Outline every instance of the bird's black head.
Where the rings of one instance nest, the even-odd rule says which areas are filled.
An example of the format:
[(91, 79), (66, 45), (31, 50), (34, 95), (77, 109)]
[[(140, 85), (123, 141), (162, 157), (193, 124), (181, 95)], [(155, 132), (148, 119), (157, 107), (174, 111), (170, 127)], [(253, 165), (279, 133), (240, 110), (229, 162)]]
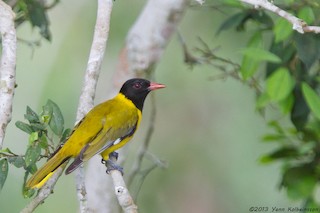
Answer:
[(123, 95), (134, 103), (136, 107), (142, 111), (144, 101), (146, 97), (150, 91), (162, 88), (166, 87), (164, 86), (166, 85), (151, 82), (147, 80), (138, 78), (134, 78), (134, 79), (127, 80), (123, 85), (119, 92), (123, 94)]

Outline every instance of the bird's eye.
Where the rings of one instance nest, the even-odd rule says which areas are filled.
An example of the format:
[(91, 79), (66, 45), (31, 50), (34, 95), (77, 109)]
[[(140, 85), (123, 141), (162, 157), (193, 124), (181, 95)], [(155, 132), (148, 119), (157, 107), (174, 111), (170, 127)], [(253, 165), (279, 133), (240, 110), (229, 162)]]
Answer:
[(141, 84), (139, 83), (134, 83), (133, 86), (133, 88), (138, 89), (142, 88), (141, 87)]

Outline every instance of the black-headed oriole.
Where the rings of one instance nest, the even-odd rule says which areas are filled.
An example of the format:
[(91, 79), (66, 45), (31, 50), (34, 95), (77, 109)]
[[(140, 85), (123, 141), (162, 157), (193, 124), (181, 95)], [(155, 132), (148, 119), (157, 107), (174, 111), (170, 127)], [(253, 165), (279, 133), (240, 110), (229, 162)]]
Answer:
[(75, 127), (73, 131), (62, 147), (26, 182), (26, 188), (40, 188), (48, 179), (59, 166), (73, 158), (74, 160), (65, 171), (66, 175), (70, 173), (80, 166), (84, 162), (88, 160), (96, 154), (101, 154), (103, 160), (108, 160), (109, 154), (122, 147), (132, 138), (140, 123), (142, 114), (143, 105), (146, 97), (150, 91), (166, 87), (162, 84), (154, 83), (144, 79), (135, 78), (125, 82), (117, 95), (113, 98), (96, 106), (90, 111), (86, 115)]

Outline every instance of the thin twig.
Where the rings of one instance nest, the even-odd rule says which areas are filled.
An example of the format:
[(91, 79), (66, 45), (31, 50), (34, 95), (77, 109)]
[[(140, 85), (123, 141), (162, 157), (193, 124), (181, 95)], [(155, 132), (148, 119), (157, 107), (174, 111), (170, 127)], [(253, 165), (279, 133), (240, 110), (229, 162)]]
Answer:
[(2, 149), (5, 135), (6, 128), (12, 117), (12, 106), (15, 86), (16, 58), (16, 42), (17, 40), (16, 35), (16, 31), (14, 25), (14, 21), (15, 15), (10, 7), (0, 0), (0, 31), (1, 37), (2, 51), (0, 65), (0, 149)]
[(33, 41), (29, 41), (25, 39), (17, 38), (18, 42), (20, 42), (28, 46), (29, 48), (30, 46), (31, 52), (31, 57), (29, 58), (33, 59), (33, 58), (36, 48), (37, 47), (41, 46), (41, 39), (40, 39)]
[(239, 0), (242, 2), (252, 5), (257, 8), (261, 7), (274, 13), (290, 22), (293, 26), (292, 29), (297, 31), (298, 32), (303, 34), (303, 33), (307, 32), (320, 33), (320, 27), (318, 26), (308, 26), (306, 22), (303, 20), (278, 7), (267, 0)]
[(134, 195), (134, 200), (137, 200), (138, 198), (138, 196), (140, 192), (145, 179), (146, 179), (146, 178), (151, 172), (152, 171), (158, 167), (157, 164), (155, 164), (151, 165), (148, 169), (146, 169), (143, 171), (141, 171), (142, 175), (141, 174), (141, 179), (138, 185), (136, 193)]
[(138, 152), (137, 157), (133, 165), (130, 173), (128, 176), (128, 186), (131, 186), (133, 180), (137, 174), (141, 169), (141, 167), (142, 161), (148, 149), (151, 139), (152, 135), (154, 131), (154, 126), (156, 118), (156, 110), (155, 97), (153, 93), (150, 94), (151, 98), (151, 108), (149, 124), (146, 135), (145, 139), (142, 144)]
[(147, 151), (146, 151), (144, 156), (149, 159), (149, 160), (153, 162), (153, 163), (149, 168), (142, 170), (139, 172), (141, 176), (140, 175), (140, 180), (139, 180), (136, 192), (134, 195), (134, 200), (136, 201), (138, 198), (139, 193), (146, 178), (151, 172), (152, 171), (157, 168), (161, 168), (164, 169), (168, 168), (168, 166), (167, 162), (164, 161), (159, 159), (158, 157), (151, 153)]

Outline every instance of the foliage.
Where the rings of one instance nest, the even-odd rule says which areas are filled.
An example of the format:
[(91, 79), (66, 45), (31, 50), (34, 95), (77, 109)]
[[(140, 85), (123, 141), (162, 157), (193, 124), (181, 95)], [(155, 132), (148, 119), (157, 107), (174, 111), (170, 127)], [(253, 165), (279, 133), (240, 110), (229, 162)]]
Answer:
[[(0, 150), (0, 190), (1, 190), (6, 180), (8, 173), (10, 164), (18, 168), (24, 167), (25, 171), (24, 183), (30, 173), (34, 173), (37, 169), (36, 162), (44, 157), (48, 158), (51, 154), (55, 146), (53, 140), (49, 135), (48, 132), (52, 132), (52, 134), (59, 137), (61, 142), (70, 133), (70, 129), (64, 130), (64, 122), (63, 117), (59, 108), (53, 101), (49, 100), (43, 108), (43, 112), (39, 115), (33, 111), (30, 107), (27, 107), (25, 117), (28, 123), (17, 121), (16, 126), (21, 130), (29, 134), (29, 142), (25, 155), (19, 155), (14, 153), (8, 148)], [(38, 28), (41, 36), (47, 40), (51, 41), (51, 34), (49, 28), (50, 23), (47, 12), (51, 9), (60, 1), (58, 0), (54, 0), (50, 3), (42, 0), (19, 0), (15, 1), (9, 0), (4, 0), (4, 2), (11, 6), (16, 15), (15, 22), (16, 28), (26, 22), (30, 23), (32, 27)], [(23, 193), (25, 197), (30, 197), (35, 192), (24, 190)], [(38, 45), (36, 42), (32, 43), (32, 45)]]
[[(272, 133), (263, 136), (263, 142), (276, 144), (278, 148), (271, 153), (266, 154), (261, 157), (261, 163), (283, 162), (281, 188), (285, 189), (289, 198), (296, 200), (304, 200), (305, 207), (320, 206), (315, 200), (314, 193), (320, 179), (320, 168), (319, 164), (320, 158), (320, 80), (319, 76), (320, 70), (320, 36), (312, 33), (300, 34), (292, 30), (291, 24), (284, 19), (260, 9), (255, 9), (241, 4), (237, 1), (226, 0), (221, 3), (228, 8), (233, 7), (234, 14), (225, 20), (218, 29), (216, 35), (220, 35), (226, 30), (234, 29), (239, 33), (245, 33), (250, 36), (246, 45), (240, 52), (243, 56), (242, 61), (238, 66), (234, 63), (217, 56), (216, 52), (202, 42), (202, 47), (197, 49), (202, 54), (198, 57), (190, 54), (184, 43), (183, 44), (186, 62), (191, 65), (209, 63), (222, 72), (222, 77), (232, 77), (250, 86), (256, 94), (256, 107), (264, 116), (268, 111), (275, 112), (278, 118), (267, 118)], [(280, 2), (279, 7), (306, 21), (310, 25), (320, 26), (320, 4), (314, 1), (294, 1), (286, 0)]]
[(49, 29), (49, 24), (50, 24), (47, 12), (55, 6), (59, 1), (60, 0), (55, 0), (49, 5), (46, 1), (40, 0), (19, 0), (15, 1), (9, 0), (3, 0), (12, 7), (14, 12), (16, 13), (16, 17), (15, 21), (16, 27), (20, 26), (21, 24), (25, 22), (29, 22), (33, 28), (34, 27), (39, 28), (39, 32), (42, 37), (50, 41), (51, 39), (51, 33)]
[[(0, 190), (3, 186), (9, 171), (9, 164), (10, 164), (18, 168), (24, 167), (25, 171), (24, 186), (29, 174), (35, 173), (37, 169), (36, 163), (43, 158), (49, 158), (53, 154), (57, 147), (59, 147), (61, 142), (64, 142), (70, 133), (70, 129), (65, 129), (63, 116), (60, 109), (57, 104), (50, 100), (42, 107), (42, 111), (39, 115), (28, 106), (27, 106), (24, 118), (29, 122), (18, 121), (15, 123), (17, 128), (28, 134), (29, 138), (26, 151), (24, 155), (19, 155), (14, 153), (8, 148), (0, 150)], [(32, 196), (34, 192), (33, 190), (29, 191), (23, 187), (23, 194), (26, 198)], [(59, 142), (53, 141), (59, 138)]]

